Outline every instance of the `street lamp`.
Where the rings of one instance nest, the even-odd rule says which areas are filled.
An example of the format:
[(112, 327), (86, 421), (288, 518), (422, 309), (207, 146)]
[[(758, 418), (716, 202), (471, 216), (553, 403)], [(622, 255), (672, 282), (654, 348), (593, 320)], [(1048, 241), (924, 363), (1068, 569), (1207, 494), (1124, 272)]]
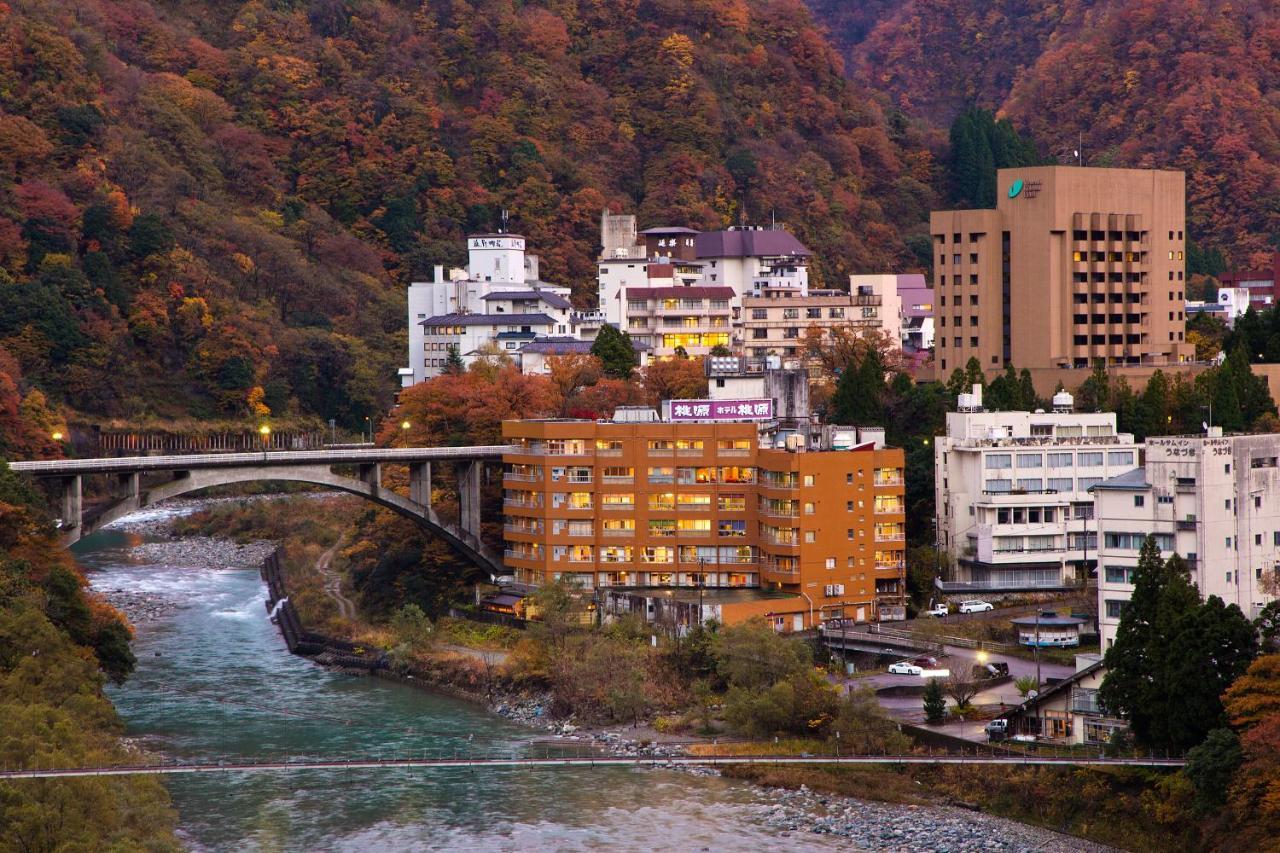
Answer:
[(259, 429), (259, 433), (262, 439), (264, 449), (269, 445), (271, 432), (271, 428), (266, 424), (262, 424)]
[(55, 441), (62, 441), (64, 437), (63, 433), (60, 431), (54, 431), (50, 437)]

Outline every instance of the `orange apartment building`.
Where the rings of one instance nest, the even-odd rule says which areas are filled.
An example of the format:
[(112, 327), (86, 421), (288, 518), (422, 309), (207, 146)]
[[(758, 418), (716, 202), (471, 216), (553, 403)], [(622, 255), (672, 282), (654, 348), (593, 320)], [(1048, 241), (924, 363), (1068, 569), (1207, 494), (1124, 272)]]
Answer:
[[(849, 449), (815, 449), (792, 434), (789, 449), (763, 446), (758, 424), (751, 422), (669, 422), (650, 419), (641, 421), (540, 420), (503, 422), (503, 439), (521, 449), (504, 457), (505, 562), (520, 582), (535, 586), (564, 576), (598, 593), (649, 595), (699, 608), (702, 618), (732, 623), (754, 616), (768, 617), (779, 630), (803, 630), (829, 619), (877, 620), (883, 607), (905, 603), (903, 451), (837, 437), (835, 444)], [(825, 427), (828, 438), (835, 429), (855, 434), (855, 428)]]

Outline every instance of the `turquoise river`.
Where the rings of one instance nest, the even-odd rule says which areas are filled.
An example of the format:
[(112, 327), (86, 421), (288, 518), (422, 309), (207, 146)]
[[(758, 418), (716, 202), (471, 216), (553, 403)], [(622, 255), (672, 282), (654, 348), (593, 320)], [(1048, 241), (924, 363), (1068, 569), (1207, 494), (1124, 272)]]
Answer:
[[(196, 547), (174, 550), (181, 558), (145, 556), (165, 552), (136, 548), (147, 536), (114, 530), (93, 537), (75, 548), (95, 587), (164, 600), (169, 604), (158, 616), (140, 622), (135, 645), (139, 667), (129, 683), (109, 692), (134, 741), (169, 760), (210, 762), (289, 757), (399, 756), (419, 754), (531, 754), (534, 731), (513, 725), (474, 706), (405, 685), (335, 673), (289, 654), (264, 608), (265, 588), (254, 569), (222, 567)], [(453, 770), (236, 773), (167, 778), (184, 841), (194, 850), (570, 850), (739, 849), (784, 844), (790, 849), (848, 849), (849, 840), (800, 833), (785, 838), (763, 818), (773, 793), (715, 777), (651, 769)]]

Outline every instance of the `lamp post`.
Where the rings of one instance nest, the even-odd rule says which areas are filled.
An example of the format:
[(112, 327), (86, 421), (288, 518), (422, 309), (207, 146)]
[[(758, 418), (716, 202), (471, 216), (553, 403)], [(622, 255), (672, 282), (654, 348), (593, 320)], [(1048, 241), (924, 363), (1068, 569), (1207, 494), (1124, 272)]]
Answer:
[(402, 439), (402, 445), (408, 447), (408, 432), (412, 425), (410, 421), (406, 419), (400, 423)]
[(54, 431), (51, 435), (52, 440), (59, 442), (63, 440), (64, 436), (61, 431)]
[(365, 424), (365, 433), (368, 437), (364, 439), (366, 443), (372, 443), (373, 439), (372, 434), (371, 417), (367, 416), (364, 418)]
[(264, 453), (269, 446), (271, 432), (271, 428), (266, 424), (262, 424), (259, 429), (259, 433), (262, 438)]

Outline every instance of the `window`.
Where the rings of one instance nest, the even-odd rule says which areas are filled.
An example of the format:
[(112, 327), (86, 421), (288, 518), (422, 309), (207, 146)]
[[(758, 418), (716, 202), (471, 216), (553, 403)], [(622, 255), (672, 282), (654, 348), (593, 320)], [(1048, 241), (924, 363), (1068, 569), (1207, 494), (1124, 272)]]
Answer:
[(1011, 491), (1012, 482), (1008, 479), (990, 479), (985, 481), (984, 487), (985, 491), (995, 493), (1006, 493)]
[(1011, 467), (1011, 454), (986, 454), (984, 462), (985, 469), (999, 469)]
[(759, 308), (752, 308), (752, 319), (757, 320), (762, 320), (767, 319), (767, 309)]
[(1067, 477), (1065, 478), (1049, 478), (1047, 482), (1049, 491), (1064, 492), (1068, 492), (1073, 491), (1074, 484), (1072, 478)]
[(1106, 617), (1110, 619), (1121, 619), (1123, 611), (1128, 602), (1120, 599), (1106, 599), (1105, 606)]
[(1078, 455), (1078, 465), (1082, 467), (1091, 467), (1103, 465), (1103, 453), (1099, 452), (1080, 452)]
[(1135, 507), (1143, 507), (1145, 504), (1145, 496), (1141, 495), (1135, 495), (1133, 498), (1133, 503)]
[(746, 522), (742, 520), (730, 520), (720, 519), (717, 524), (718, 535), (722, 537), (745, 537), (746, 533)]
[(1102, 482), (1103, 478), (1099, 477), (1079, 477), (1077, 489), (1081, 491), (1086, 491), (1090, 488)]
[(804, 542), (810, 544), (814, 543), (816, 540), (816, 531), (804, 531)]
[(1069, 452), (1054, 452), (1048, 454), (1048, 467), (1071, 467), (1073, 463), (1073, 454)]
[(1024, 491), (1031, 492), (1038, 492), (1043, 490), (1043, 480), (1040, 478), (1021, 478), (1017, 480), (1017, 488)]
[(1111, 451), (1107, 453), (1107, 465), (1119, 465), (1132, 466), (1134, 463), (1134, 455), (1132, 451)]
[(1043, 455), (1038, 452), (1033, 454), (1017, 454), (1017, 467), (1022, 468), (1038, 468), (1042, 466)]
[[(1107, 549), (1139, 551), (1145, 539), (1147, 534), (1135, 532), (1105, 532), (1104, 542)], [(1162, 551), (1173, 551), (1173, 535), (1166, 533), (1152, 534)]]
[(1133, 584), (1133, 577), (1136, 569), (1132, 567), (1107, 565), (1105, 568), (1105, 578), (1107, 583)]
[(813, 487), (815, 484), (815, 475), (810, 474), (803, 476), (803, 485), (806, 487)]

